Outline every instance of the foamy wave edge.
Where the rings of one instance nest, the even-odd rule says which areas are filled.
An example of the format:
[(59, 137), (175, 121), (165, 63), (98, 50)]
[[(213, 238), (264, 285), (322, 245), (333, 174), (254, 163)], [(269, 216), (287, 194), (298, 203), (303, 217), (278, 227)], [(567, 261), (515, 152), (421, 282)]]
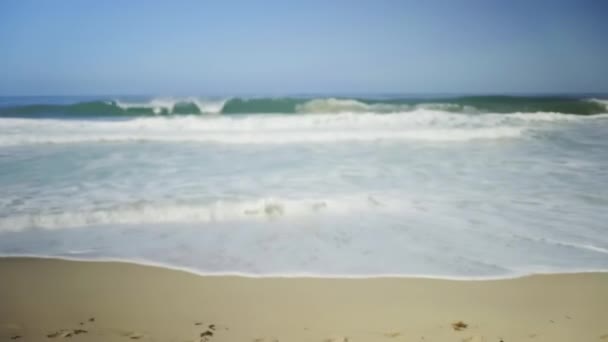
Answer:
[(275, 220), (286, 220), (325, 215), (331, 215), (338, 216), (366, 210), (398, 211), (407, 203), (389, 198), (377, 198), (370, 194), (357, 194), (346, 196), (335, 196), (327, 198), (316, 198), (294, 199), (268, 196), (253, 199), (229, 201), (221, 200), (208, 203), (179, 204), (173, 203), (164, 204), (154, 203), (128, 203), (112, 208), (56, 213), (46, 213), (24, 214), (0, 218), (0, 232), (16, 232), (25, 230), (38, 229), (50, 230), (84, 228), (93, 226), (116, 225), (169, 224), (209, 224), (223, 222), (263, 222)]
[(62, 255), (45, 255), (10, 253), (2, 253), (0, 258), (27, 258), (32, 259), (55, 260), (91, 263), (113, 263), (128, 264), (147, 267), (153, 267), (182, 272), (204, 277), (236, 277), (258, 279), (267, 279), (271, 278), (282, 279), (381, 279), (423, 279), (438, 280), (461, 281), (494, 281), (516, 279), (540, 275), (582, 274), (599, 273), (608, 273), (608, 269), (585, 269), (581, 268), (571, 269), (559, 269), (547, 267), (523, 268), (519, 270), (512, 270), (504, 275), (484, 276), (456, 276), (425, 274), (404, 274), (392, 273), (370, 274), (334, 274), (312, 273), (297, 272), (291, 273), (266, 273), (262, 274), (254, 273), (233, 271), (217, 272), (205, 272), (189, 267), (179, 266), (139, 259), (126, 259), (102, 257), (95, 257), (81, 258)]

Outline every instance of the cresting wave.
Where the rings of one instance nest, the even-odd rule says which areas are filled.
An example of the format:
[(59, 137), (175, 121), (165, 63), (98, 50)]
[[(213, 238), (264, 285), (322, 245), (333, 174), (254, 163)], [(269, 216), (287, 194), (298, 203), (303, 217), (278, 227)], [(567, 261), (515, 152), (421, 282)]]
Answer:
[(195, 142), (233, 144), (273, 144), (386, 141), (413, 141), (444, 142), (515, 138), (542, 128), (542, 123), (564, 122), (601, 119), (607, 115), (583, 116), (550, 113), (478, 114), (463, 114), (429, 110), (381, 115), (372, 113), (349, 113), (287, 116), (283, 115), (227, 116), (202, 117), (194, 116), (139, 118), (128, 120), (80, 120), (3, 118), (0, 139), (0, 146), (11, 146), (54, 143), (59, 144), (97, 142), (135, 142), (139, 141), (162, 142)]
[(108, 99), (68, 104), (36, 104), (4, 106), (0, 108), (0, 117), (29, 117), (33, 118), (48, 117), (116, 117), (203, 114), (257, 114), (280, 113), (284, 114), (307, 113), (322, 113), (367, 112), (382, 113), (411, 112), (423, 109), (430, 110), (437, 110), (456, 113), (490, 113), (547, 112), (586, 115), (608, 113), (608, 100), (565, 97), (526, 97), (504, 96), (469, 96), (467, 97), (423, 99), (405, 98), (370, 99), (358, 98), (295, 98), (289, 97), (259, 98), (200, 99), (195, 97), (181, 98), (155, 98), (147, 100), (135, 101)]
[(174, 143), (183, 142), (237, 144), (285, 144), (306, 143), (408, 141), (435, 142), (459, 142), (516, 138), (527, 132), (535, 132), (552, 123), (592, 120), (603, 120), (608, 114), (585, 116), (549, 113), (477, 114), (465, 114), (421, 109), (416, 111), (381, 115), (373, 113), (349, 113), (287, 116), (270, 114), (249, 116), (216, 116), (210, 117), (190, 116), (168, 117), (141, 117), (128, 120), (83, 120), (4, 118), (0, 119), (1, 124), (0, 146), (13, 146), (37, 144), (57, 144), (111, 142), (165, 142)]

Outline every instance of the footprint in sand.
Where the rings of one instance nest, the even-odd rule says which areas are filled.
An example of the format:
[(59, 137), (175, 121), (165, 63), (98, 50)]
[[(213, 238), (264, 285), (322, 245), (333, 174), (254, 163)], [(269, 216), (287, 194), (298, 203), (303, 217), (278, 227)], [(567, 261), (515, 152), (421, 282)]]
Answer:
[(459, 321), (452, 323), (452, 328), (456, 331), (460, 331), (465, 330), (468, 326), (468, 324), (467, 324), (462, 321)]
[(80, 324), (78, 325), (83, 326), (88, 323), (94, 323), (96, 318), (92, 317), (90, 318), (85, 321), (82, 321), (78, 323)]
[(18, 333), (22, 331), (22, 327), (16, 324), (11, 323), (8, 323), (4, 324), (0, 324), (0, 330), (5, 331), (12, 333), (9, 338), (12, 340), (16, 340), (22, 338), (23, 336), (19, 334)]
[(328, 338), (323, 341), (325, 342), (349, 342), (349, 341), (348, 337), (342, 336), (335, 336)]
[(89, 331), (82, 329), (61, 329), (61, 330), (48, 334), (47, 335), (48, 338), (68, 338), (77, 335), (86, 333)]
[(122, 336), (127, 337), (131, 339), (136, 340), (143, 338), (144, 336), (143, 334), (135, 332), (126, 332), (122, 334)]
[(601, 340), (608, 340), (608, 334), (605, 334), (599, 337)]
[[(212, 330), (210, 330), (208, 330), (201, 333), (200, 334), (200, 341), (203, 342), (208, 342), (214, 334)], [(210, 329), (211, 329), (211, 325), (215, 330), (215, 326), (211, 324)]]

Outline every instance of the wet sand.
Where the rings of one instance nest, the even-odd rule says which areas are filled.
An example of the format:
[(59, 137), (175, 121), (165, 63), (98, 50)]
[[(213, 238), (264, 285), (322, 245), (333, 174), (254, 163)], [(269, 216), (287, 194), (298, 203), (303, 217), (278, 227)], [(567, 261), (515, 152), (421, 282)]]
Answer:
[(400, 278), (360, 279), (346, 279), (206, 277), (155, 267), (113, 262), (84, 262), (28, 258), (0, 258), (0, 341), (132, 341), (174, 341), (229, 342), (317, 341), (321, 342), (394, 341), (535, 341), (608, 341), (608, 273), (541, 275), (509, 280), (465, 281)]

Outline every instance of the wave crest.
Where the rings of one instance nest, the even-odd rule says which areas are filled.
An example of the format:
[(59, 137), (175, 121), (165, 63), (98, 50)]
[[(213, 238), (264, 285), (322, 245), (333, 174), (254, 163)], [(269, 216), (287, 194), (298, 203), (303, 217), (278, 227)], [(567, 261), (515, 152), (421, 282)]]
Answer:
[(530, 129), (534, 129), (533, 122), (552, 122), (558, 120), (585, 120), (582, 116), (546, 114), (472, 115), (423, 110), (412, 112), (389, 114), (354, 113), (288, 116), (280, 115), (263, 115), (239, 117), (224, 116), (204, 117), (191, 116), (175, 117), (138, 118), (130, 120), (67, 120), (45, 119), (41, 120), (19, 119), (2, 119), (0, 146), (12, 146), (28, 144), (102, 142), (158, 141), (163, 142), (196, 142), (238, 144), (267, 144), (389, 141), (424, 141), (431, 142), (468, 141), (482, 139), (501, 139), (518, 137)]
[(130, 102), (117, 100), (107, 102), (111, 105), (114, 105), (122, 109), (126, 112), (133, 111), (133, 112), (140, 111), (144, 112), (148, 110), (157, 115), (180, 114), (200, 114), (204, 113), (209, 114), (215, 114), (220, 113), (226, 100), (202, 100), (192, 97), (181, 99), (163, 98), (155, 99), (145, 102)]
[(284, 114), (307, 113), (342, 113), (346, 112), (381, 113), (414, 112), (423, 109), (459, 113), (489, 113), (548, 112), (586, 115), (599, 114), (608, 112), (608, 100), (598, 99), (581, 99), (562, 97), (523, 97), (501, 96), (472, 96), (468, 97), (423, 99), (401, 98), (373, 99), (351, 98), (294, 98), (290, 97), (264, 98), (201, 99), (196, 97), (176, 98), (155, 98), (143, 101), (108, 100), (65, 104), (36, 104), (0, 107), (0, 117), (51, 117), (140, 116), (199, 114), (257, 114), (280, 113)]

